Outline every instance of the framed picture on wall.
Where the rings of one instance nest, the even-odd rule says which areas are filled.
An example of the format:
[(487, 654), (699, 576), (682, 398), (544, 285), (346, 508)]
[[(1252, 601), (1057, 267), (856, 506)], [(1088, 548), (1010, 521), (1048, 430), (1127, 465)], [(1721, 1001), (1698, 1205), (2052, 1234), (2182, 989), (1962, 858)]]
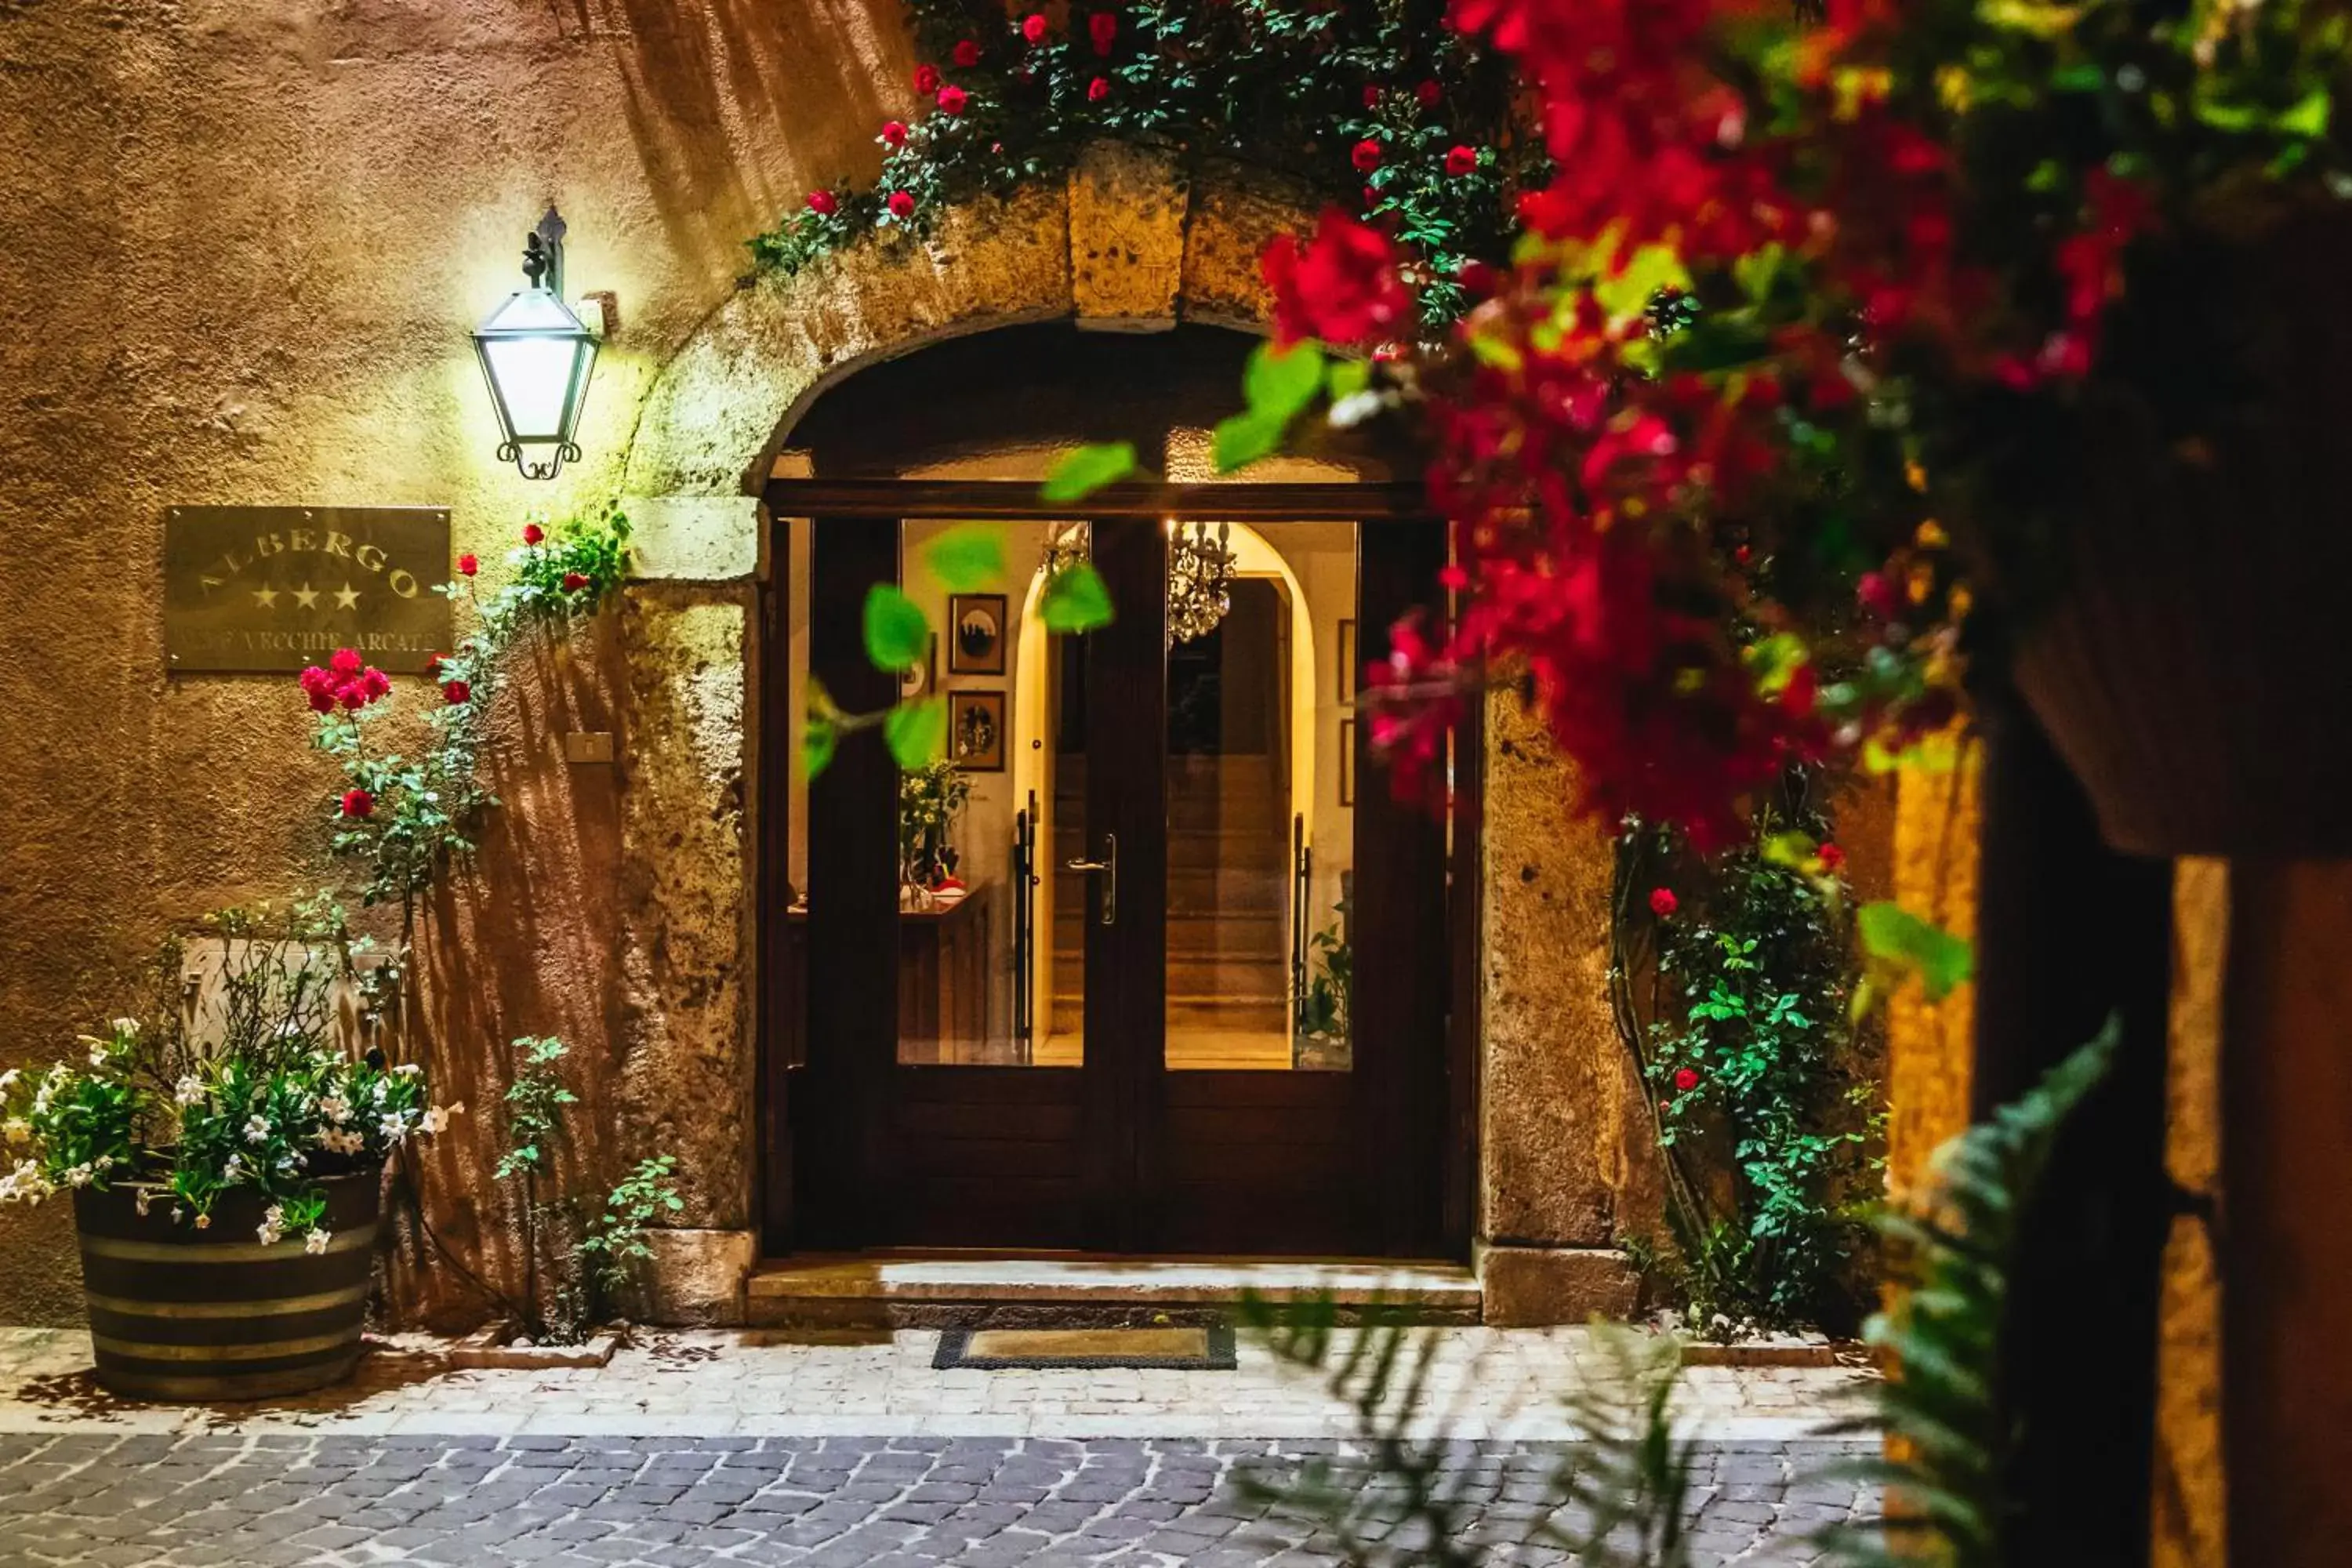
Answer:
[[(1339, 724), (1339, 804), (1345, 807), (1352, 807), (1355, 800), (1356, 745), (1356, 720), (1343, 719)], [(1343, 623), (1344, 626), (1352, 626), (1352, 623)]]
[(1359, 681), (1357, 623), (1353, 618), (1342, 618), (1338, 624), (1337, 696), (1342, 705), (1352, 703), (1357, 697)]
[(1006, 693), (1002, 690), (951, 690), (948, 695), (950, 721), (948, 744), (949, 757), (959, 768), (974, 773), (1004, 772), (1006, 750)]
[(957, 594), (950, 596), (949, 671), (952, 674), (1004, 675), (1006, 668), (1005, 635), (1008, 602), (1004, 594)]

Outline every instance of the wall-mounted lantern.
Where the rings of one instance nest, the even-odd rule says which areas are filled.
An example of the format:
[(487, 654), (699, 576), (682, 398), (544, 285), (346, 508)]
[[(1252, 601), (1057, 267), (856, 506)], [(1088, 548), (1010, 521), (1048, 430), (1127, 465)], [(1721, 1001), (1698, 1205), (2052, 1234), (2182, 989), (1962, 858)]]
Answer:
[(528, 286), (511, 294), (472, 334), (501, 428), (500, 460), (512, 461), (528, 479), (553, 479), (566, 460), (577, 460), (582, 453), (574, 438), (598, 348), (598, 335), (564, 300), (562, 247), (566, 226), (551, 205), (527, 240), (522, 264)]

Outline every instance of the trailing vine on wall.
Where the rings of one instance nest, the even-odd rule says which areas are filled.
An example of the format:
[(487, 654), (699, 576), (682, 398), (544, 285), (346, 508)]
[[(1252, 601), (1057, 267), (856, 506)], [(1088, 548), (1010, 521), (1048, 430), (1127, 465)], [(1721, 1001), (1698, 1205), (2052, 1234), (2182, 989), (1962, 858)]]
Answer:
[(749, 244), (761, 266), (791, 275), (824, 254), (873, 237), (895, 240), (927, 233), (949, 205), (1064, 177), (1087, 142), (1109, 139), (1173, 153), (1189, 166), (1223, 159), (1293, 178), (1352, 206), (1418, 257), (1423, 324), (1449, 322), (1467, 302), (1457, 277), (1468, 261), (1498, 259), (1509, 247), (1515, 193), (1543, 177), (1540, 151), (1513, 132), (1509, 75), (1468, 38), (1445, 27), (1441, 0), (1134, 0), (1010, 10), (998, 0), (908, 0), (907, 10), (925, 58), (912, 75), (918, 110), (878, 128), (882, 169), (871, 184), (837, 178)]
[(1643, 1259), (1704, 1331), (1717, 1334), (1819, 1325), (1850, 1328), (1864, 1310), (1853, 1261), (1868, 1232), (1864, 1205), (1874, 1191), (1878, 1089), (1853, 1017), (1860, 969), (1853, 910), (1842, 878), (1844, 858), (1801, 773), (1794, 773), (1758, 816), (1753, 843), (1711, 858), (1697, 856), (1676, 832), (1628, 819), (1618, 842), (1611, 993), (1620, 1032), (1644, 1084), (1667, 1179), (1667, 1238)]

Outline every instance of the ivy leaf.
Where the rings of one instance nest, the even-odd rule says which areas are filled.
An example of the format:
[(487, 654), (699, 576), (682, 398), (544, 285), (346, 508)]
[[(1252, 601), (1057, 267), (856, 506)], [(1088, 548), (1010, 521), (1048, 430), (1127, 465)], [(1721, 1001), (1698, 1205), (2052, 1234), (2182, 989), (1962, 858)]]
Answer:
[(924, 614), (904, 592), (892, 584), (877, 584), (870, 588), (864, 608), (863, 626), (865, 647), (870, 660), (877, 668), (896, 672), (915, 667), (927, 651), (930, 627)]
[(1048, 631), (1059, 634), (1082, 634), (1109, 624), (1113, 617), (1113, 605), (1106, 584), (1091, 563), (1081, 562), (1065, 568), (1049, 579), (1040, 595), (1039, 612)]
[(1232, 472), (1275, 452), (1280, 445), (1286, 421), (1273, 419), (1255, 408), (1226, 417), (1216, 426), (1213, 437), (1213, 463), (1219, 473)]
[(964, 522), (951, 527), (934, 537), (923, 551), (924, 564), (950, 592), (971, 592), (1000, 578), (1005, 571), (1002, 531), (991, 525)]
[(1903, 972), (1918, 973), (1928, 1000), (1937, 1002), (1973, 975), (1972, 944), (1886, 900), (1863, 905), (1857, 913), (1859, 931), (1865, 952), (1874, 959)]
[(1041, 499), (1056, 504), (1082, 500), (1097, 489), (1129, 477), (1137, 468), (1137, 451), (1132, 442), (1121, 441), (1083, 446), (1058, 463), (1041, 486)]
[(945, 698), (935, 696), (895, 705), (885, 717), (883, 727), (886, 744), (901, 772), (913, 772), (927, 766), (941, 756), (947, 734), (948, 716)]

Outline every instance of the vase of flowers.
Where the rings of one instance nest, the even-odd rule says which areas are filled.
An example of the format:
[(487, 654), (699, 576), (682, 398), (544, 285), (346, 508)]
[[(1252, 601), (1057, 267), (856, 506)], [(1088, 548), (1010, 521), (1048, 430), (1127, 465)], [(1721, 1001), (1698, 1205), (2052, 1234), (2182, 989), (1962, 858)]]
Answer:
[(12, 1166), (0, 1179), (0, 1202), (35, 1202), (67, 1192), (74, 1202), (99, 1382), (119, 1394), (169, 1400), (255, 1399), (295, 1394), (341, 1381), (357, 1363), (372, 1276), (384, 1161), (412, 1136), (440, 1131), (450, 1111), (430, 1104), (421, 1069), (368, 1045), (396, 975), (366, 963), (367, 942), (350, 934), (338, 907), (321, 898), (284, 910), (230, 910), (211, 918), (199, 944), (170, 943), (160, 956), (155, 1005), (80, 1037), (78, 1056), (44, 1068), (0, 1073), (0, 1126)]
[(928, 906), (941, 889), (958, 885), (954, 876), (960, 857), (952, 843), (953, 825), (968, 805), (972, 787), (971, 780), (952, 763), (942, 760), (900, 773), (899, 861), (902, 892), (919, 906)]

